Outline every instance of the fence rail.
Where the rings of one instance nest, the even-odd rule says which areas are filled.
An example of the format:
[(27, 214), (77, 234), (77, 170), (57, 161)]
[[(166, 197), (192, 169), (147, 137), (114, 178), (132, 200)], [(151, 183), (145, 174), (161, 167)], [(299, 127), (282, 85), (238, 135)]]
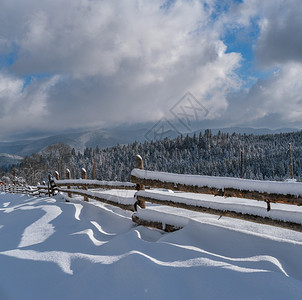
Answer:
[(128, 204), (121, 203), (120, 199), (122, 199), (122, 197), (104, 193), (96, 192), (98, 191), (93, 191), (77, 189), (69, 189), (59, 188), (58, 191), (66, 193), (71, 193), (77, 195), (78, 195), (92, 199), (121, 208), (125, 210), (133, 211), (134, 213), (135, 209), (135, 201), (130, 201), (133, 203), (126, 203)]
[(94, 188), (99, 188), (108, 189), (112, 188), (116, 189), (135, 190), (136, 186), (136, 184), (129, 182), (109, 181), (103, 181), (83, 179), (67, 179), (65, 180), (55, 180), (55, 183), (57, 187), (71, 186), (81, 188), (81, 187)]

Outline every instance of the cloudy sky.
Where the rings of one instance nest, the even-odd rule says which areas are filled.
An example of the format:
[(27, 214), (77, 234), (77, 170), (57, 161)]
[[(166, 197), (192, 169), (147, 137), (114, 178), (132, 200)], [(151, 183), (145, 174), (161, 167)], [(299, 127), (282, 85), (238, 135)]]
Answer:
[(130, 0), (0, 0), (0, 137), (4, 139), (16, 134), (20, 136), (46, 132), (58, 132), (62, 130), (89, 128), (102, 128), (124, 124), (155, 122), (163, 117), (169, 120), (176, 116), (170, 111), (188, 90), (209, 112), (203, 121), (207, 125), (213, 127), (226, 127), (233, 126), (278, 128), (283, 127), (302, 127), (302, 5), (300, 0)]

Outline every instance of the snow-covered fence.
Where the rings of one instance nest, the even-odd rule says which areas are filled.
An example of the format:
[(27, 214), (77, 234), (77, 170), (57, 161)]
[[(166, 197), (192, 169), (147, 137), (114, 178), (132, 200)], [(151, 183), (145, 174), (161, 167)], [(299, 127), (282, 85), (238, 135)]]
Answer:
[(40, 195), (50, 195), (50, 189), (48, 185), (47, 186), (45, 182), (41, 185), (37, 185), (36, 188), (36, 192)]
[(115, 195), (105, 191), (108, 190), (136, 190), (136, 184), (129, 182), (110, 181), (90, 180), (87, 179), (86, 170), (82, 169), (82, 179), (71, 179), (71, 175), (69, 170), (66, 170), (66, 180), (60, 180), (58, 171), (54, 172), (55, 178), (50, 175), (49, 174), (48, 183), (39, 184), (36, 186), (23, 186), (22, 189), (17, 188), (16, 185), (8, 184), (0, 184), (0, 191), (10, 193), (26, 193), (32, 195), (47, 195), (51, 196), (58, 192), (68, 193), (67, 194), (70, 199), (73, 194), (83, 196), (86, 202), (89, 198), (122, 208), (122, 209), (134, 211), (136, 199), (132, 196), (134, 195), (126, 197), (118, 193)]
[(296, 182), (292, 181), (286, 182), (253, 180), (237, 178), (195, 175), (179, 174), (142, 170), (137, 168), (132, 170), (131, 175), (131, 181), (134, 183), (148, 186), (156, 188), (160, 188), (169, 189), (177, 191), (189, 192), (216, 195), (214, 196), (235, 197), (257, 200), (284, 203), (298, 205), (302, 205), (302, 182)]
[(69, 192), (73, 194), (85, 197), (87, 197), (87, 199), (92, 199), (98, 201), (115, 206), (121, 208), (125, 210), (135, 211), (135, 199), (132, 195), (132, 197), (124, 197), (120, 195), (115, 195), (108, 193), (104, 191), (89, 190), (73, 189), (69, 189), (59, 188), (58, 190), (61, 192), (65, 193), (69, 193)]
[(122, 208), (123, 209), (134, 211), (135, 200), (130, 198), (126, 198), (119, 196), (115, 196), (111, 194), (106, 194), (103, 190), (113, 189), (132, 190), (136, 190), (136, 184), (129, 182), (109, 181), (91, 180), (87, 179), (87, 174), (85, 169), (82, 169), (82, 179), (71, 179), (70, 171), (67, 169), (66, 174), (67, 179), (61, 180), (59, 178), (59, 173), (54, 181), (56, 186), (56, 190), (60, 192), (67, 193), (69, 198), (71, 198), (73, 194), (83, 196), (85, 201), (89, 201), (89, 198)]
[(8, 193), (26, 193), (27, 191), (25, 186), (16, 184), (1, 184), (0, 187), (0, 191)]
[(1, 184), (0, 187), (0, 191), (8, 193), (17, 193), (33, 195), (44, 195), (49, 194), (49, 188), (44, 181), (43, 185), (38, 184), (37, 186), (29, 186), (14, 184)]
[(63, 180), (55, 180), (55, 183), (59, 190), (62, 187), (76, 187), (79, 189), (89, 188), (114, 189), (136, 190), (136, 185), (130, 182), (109, 181), (92, 180), (88, 179), (84, 180), (85, 179), (67, 179)]
[(37, 187), (35, 186), (27, 186), (25, 190), (27, 194), (34, 196), (39, 195), (39, 191)]
[[(180, 208), (208, 213), (216, 215), (242, 219), (250, 221), (283, 227), (300, 231), (302, 231), (302, 210), (297, 205), (302, 205), (302, 183), (294, 182), (283, 182), (261, 181), (233, 178), (207, 176), (175, 174), (171, 173), (147, 171), (140, 168), (135, 168), (131, 173), (131, 180), (138, 185), (166, 189), (165, 191), (145, 190), (141, 189), (136, 193), (136, 197), (138, 204), (147, 202)], [(138, 213), (133, 214), (132, 220), (138, 224), (161, 228), (162, 224), (150, 216), (146, 218), (147, 212), (142, 212), (145, 211), (140, 209)], [(271, 202), (280, 202), (271, 210)], [(178, 228), (178, 225), (169, 224), (169, 229)], [(169, 193), (167, 190), (178, 191)], [(142, 159), (138, 155), (137, 160)], [(274, 208), (278, 205), (278, 211)], [(198, 193), (203, 194), (208, 195), (198, 195)], [(167, 222), (163, 220), (163, 223), (167, 224)]]

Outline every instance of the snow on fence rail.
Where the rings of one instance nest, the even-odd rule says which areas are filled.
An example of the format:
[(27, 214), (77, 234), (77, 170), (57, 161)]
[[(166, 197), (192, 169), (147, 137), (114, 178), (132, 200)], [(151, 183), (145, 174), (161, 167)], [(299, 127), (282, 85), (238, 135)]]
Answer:
[(80, 179), (71, 179), (70, 176), (70, 172), (67, 168), (66, 172), (68, 179), (62, 180), (59, 179), (59, 173), (55, 172), (56, 177), (54, 181), (57, 187), (68, 187), (75, 186), (79, 188), (81, 187), (90, 188), (99, 188), (108, 189), (112, 188), (117, 189), (126, 189), (135, 190), (136, 186), (137, 185), (131, 182), (109, 181), (91, 180), (87, 179), (87, 174), (85, 169), (83, 167), (82, 172), (82, 178)]
[(287, 182), (267, 181), (253, 180), (237, 178), (194, 175), (175, 174), (171, 173), (150, 171), (136, 168), (131, 171), (131, 181), (137, 184), (145, 185), (156, 188), (164, 188), (179, 191), (199, 193), (217, 195), (215, 196), (236, 197), (265, 201), (285, 203), (297, 205), (302, 205), (302, 182)]
[(0, 187), (0, 191), (1, 191), (9, 193), (21, 193), (25, 192), (25, 186), (13, 184), (1, 184)]
[(101, 191), (93, 191), (77, 189), (68, 189), (60, 188), (59, 191), (61, 192), (70, 193), (81, 196), (99, 201), (108, 204), (119, 207), (125, 210), (135, 211), (135, 204), (136, 200), (135, 200), (134, 196), (130, 197), (125, 197), (121, 195), (115, 195)]
[(48, 192), (48, 187), (44, 185), (33, 186), (29, 186), (13, 184), (3, 184), (1, 185), (0, 186), (0, 191), (2, 191), (8, 193), (20, 193), (25, 194), (36, 195), (47, 194)]
[(125, 189), (134, 190), (136, 186), (136, 185), (130, 182), (109, 181), (89, 180), (90, 179), (83, 180), (85, 179), (67, 179), (65, 180), (55, 180), (55, 183), (57, 187), (70, 186), (82, 187), (95, 188), (100, 188), (107, 189), (111, 188), (120, 189)]
[[(136, 201), (134, 197), (124, 197), (120, 195), (115, 195), (104, 193), (103, 190), (110, 189), (136, 190), (136, 185), (130, 182), (108, 181), (92, 180), (88, 180), (86, 171), (83, 167), (82, 172), (82, 179), (71, 179), (70, 171), (67, 168), (66, 173), (67, 179), (63, 180), (59, 180), (59, 173), (55, 171), (55, 178), (54, 183), (57, 191), (67, 193), (69, 198), (71, 198), (73, 194), (79, 195), (84, 197), (84, 201), (89, 201), (89, 198), (105, 203), (122, 208), (122, 209), (134, 211), (135, 209), (135, 201)], [(102, 189), (102, 191), (89, 191), (88, 188), (98, 189)], [(76, 189), (71, 187), (77, 187)]]
[[(292, 182), (280, 182), (248, 180), (244, 179), (207, 176), (174, 174), (170, 173), (148, 171), (143, 169), (143, 162), (141, 157), (137, 155), (137, 167), (131, 173), (131, 178), (132, 182), (137, 184), (139, 190), (136, 194), (139, 206), (145, 209), (145, 202), (147, 202), (207, 213), (235, 218), (287, 228), (302, 231), (302, 210), (289, 212), (285, 210), (298, 210), (297, 205), (302, 205), (302, 183)], [(133, 214), (132, 220), (138, 224), (148, 226), (160, 228), (166, 223), (164, 215), (162, 219), (162, 224), (158, 221), (160, 212), (155, 215), (153, 211), (148, 218), (145, 210), (140, 210)], [(185, 192), (187, 193), (165, 193), (152, 190), (145, 191), (144, 185), (154, 188), (161, 188)], [(281, 209), (280, 211), (271, 210), (270, 202), (280, 202), (285, 211)], [(169, 231), (179, 229), (179, 224), (168, 224)], [(261, 200), (266, 202), (260, 208), (256, 200)], [(228, 202), (226, 197), (232, 197), (232, 203)], [(243, 201), (238, 198), (246, 198), (245, 203), (239, 203)], [(204, 200), (205, 196), (208, 196), (208, 201)], [(284, 204), (283, 203), (293, 204), (296, 206)], [(207, 194), (203, 196), (196, 193)], [(188, 192), (195, 193), (190, 195)]]

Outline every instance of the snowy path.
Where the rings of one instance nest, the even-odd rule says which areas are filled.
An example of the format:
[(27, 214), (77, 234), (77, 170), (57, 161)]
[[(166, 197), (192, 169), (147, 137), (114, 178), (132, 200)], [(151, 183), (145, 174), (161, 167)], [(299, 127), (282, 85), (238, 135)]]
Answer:
[(59, 196), (52, 198), (0, 193), (0, 299), (207, 299), (211, 298), (224, 299), (301, 299), (302, 291), (302, 233), (242, 221), (223, 218), (218, 221), (217, 217), (199, 213), (190, 217), (191, 221), (181, 230), (170, 234), (134, 225), (131, 220), (131, 213), (93, 201), (86, 203), (75, 199), (68, 203)]

